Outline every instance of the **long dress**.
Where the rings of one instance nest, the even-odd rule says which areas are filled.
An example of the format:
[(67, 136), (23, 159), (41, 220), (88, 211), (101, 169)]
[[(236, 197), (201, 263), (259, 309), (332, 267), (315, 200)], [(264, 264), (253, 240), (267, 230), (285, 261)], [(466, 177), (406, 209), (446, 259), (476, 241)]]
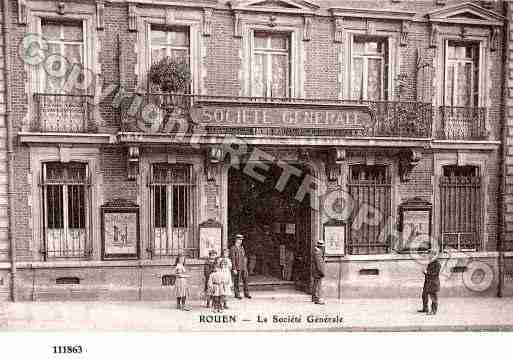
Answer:
[(187, 297), (188, 295), (188, 287), (186, 270), (182, 263), (178, 263), (176, 266), (175, 272), (176, 276), (175, 287), (175, 293), (176, 297)]
[(228, 296), (233, 294), (232, 287), (233, 289), (232, 271), (232, 263), (230, 259), (231, 258), (223, 257), (221, 260), (225, 262), (225, 266), (222, 268), (221, 272), (222, 272), (224, 276), (224, 280), (223, 284), (224, 286), (223, 291), (223, 295), (224, 295)]

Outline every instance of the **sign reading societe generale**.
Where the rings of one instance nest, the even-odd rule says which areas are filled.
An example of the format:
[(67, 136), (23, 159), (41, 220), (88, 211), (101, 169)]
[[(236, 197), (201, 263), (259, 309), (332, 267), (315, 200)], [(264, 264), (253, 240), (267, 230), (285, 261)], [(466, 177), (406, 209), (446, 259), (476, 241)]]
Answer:
[(245, 106), (202, 105), (194, 109), (191, 113), (194, 122), (207, 126), (246, 127), (278, 127), (311, 128), (359, 128), (372, 126), (372, 121), (369, 112), (362, 108), (346, 108), (339, 107), (332, 109), (312, 109), (268, 108)]

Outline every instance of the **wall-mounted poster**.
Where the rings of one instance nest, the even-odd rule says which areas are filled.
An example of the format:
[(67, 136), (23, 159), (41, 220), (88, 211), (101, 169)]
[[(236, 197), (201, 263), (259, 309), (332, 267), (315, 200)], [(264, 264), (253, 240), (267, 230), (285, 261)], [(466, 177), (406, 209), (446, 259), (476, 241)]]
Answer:
[(339, 221), (331, 221), (324, 224), (324, 232), (325, 254), (328, 255), (345, 255), (345, 233), (346, 229), (345, 222)]
[(130, 202), (122, 201), (119, 200), (102, 206), (102, 259), (137, 259), (139, 252), (139, 210), (138, 206)]
[(207, 258), (210, 250), (215, 250), (219, 255), (221, 254), (222, 240), (222, 225), (218, 222), (211, 219), (207, 221), (200, 224), (199, 228), (200, 258)]
[(400, 251), (424, 251), (431, 248), (431, 241), (430, 237), (431, 233), (431, 203), (415, 198), (404, 203), (400, 207), (400, 229), (402, 233), (401, 242), (397, 244), (397, 249)]

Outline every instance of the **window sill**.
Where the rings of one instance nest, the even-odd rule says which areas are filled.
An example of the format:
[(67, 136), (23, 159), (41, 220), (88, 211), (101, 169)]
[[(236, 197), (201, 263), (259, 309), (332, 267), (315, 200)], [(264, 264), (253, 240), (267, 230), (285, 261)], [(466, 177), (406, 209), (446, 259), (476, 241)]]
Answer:
[[(90, 260), (92, 261), (84, 260), (70, 260), (68, 261), (60, 260), (58, 261), (36, 262), (20, 262), (16, 264), (18, 268), (34, 269), (57, 268), (90, 268), (94, 267), (98, 268), (107, 267), (143, 267), (174, 266), (174, 260), (132, 260), (102, 261)], [(204, 264), (205, 259), (187, 259), (187, 266), (200, 266)], [(9, 266), (5, 268), (10, 268), (10, 264)]]
[(473, 140), (433, 140), (431, 144), (431, 148), (436, 149), (451, 149), (482, 150), (487, 150), (491, 151), (495, 150), (499, 148), (501, 143), (500, 141), (490, 140), (483, 140), (479, 141)]
[(54, 133), (32, 132), (20, 132), (18, 136), (21, 143), (29, 144), (89, 144), (100, 145), (117, 143), (116, 135), (104, 134), (76, 133)]
[[(386, 254), (366, 255), (326, 256), (326, 262), (354, 262), (377, 261), (388, 261), (411, 260), (416, 260), (410, 253), (390, 253)], [(500, 253), (495, 251), (479, 252), (472, 251), (474, 252), (445, 252), (440, 254), (439, 259), (473, 258), (497, 258)], [(421, 256), (427, 253), (425, 252), (415, 252), (415, 256)], [(513, 257), (513, 252), (505, 252), (505, 255)]]

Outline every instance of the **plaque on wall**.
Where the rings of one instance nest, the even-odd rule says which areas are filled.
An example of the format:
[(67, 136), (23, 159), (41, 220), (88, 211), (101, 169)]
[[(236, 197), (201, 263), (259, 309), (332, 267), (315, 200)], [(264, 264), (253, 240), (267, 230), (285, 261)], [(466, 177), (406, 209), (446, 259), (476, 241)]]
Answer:
[(324, 224), (324, 232), (325, 254), (329, 256), (330, 255), (345, 255), (345, 242), (346, 222), (333, 220)]
[(432, 208), (431, 203), (418, 198), (414, 198), (405, 202), (400, 205), (400, 222), (399, 229), (402, 234), (401, 242), (397, 245), (397, 249), (402, 252), (413, 251), (428, 251), (431, 247), (431, 216)]
[(102, 207), (102, 259), (106, 260), (111, 259), (138, 259), (139, 255), (139, 207), (134, 203), (122, 200), (117, 200), (108, 203)]
[(210, 250), (215, 250), (219, 255), (221, 254), (222, 240), (222, 225), (218, 222), (211, 219), (205, 222), (204, 222), (199, 225), (199, 238), (200, 258), (207, 258)]

